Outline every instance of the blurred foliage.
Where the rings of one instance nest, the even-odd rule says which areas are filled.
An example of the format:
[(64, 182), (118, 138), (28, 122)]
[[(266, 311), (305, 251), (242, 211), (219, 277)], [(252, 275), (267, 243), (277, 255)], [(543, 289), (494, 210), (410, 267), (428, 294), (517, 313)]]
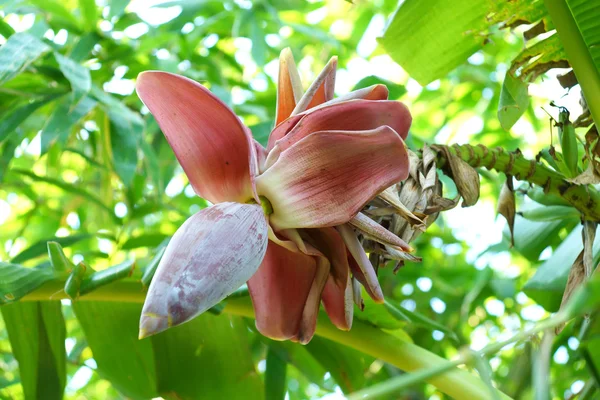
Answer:
[[(512, 61), (524, 50), (523, 27), (510, 32), (494, 22), (476, 29), (485, 31), (485, 39), (460, 43), (452, 38), (463, 33), (459, 25), (444, 38), (459, 50), (453, 59), (422, 67), (431, 49), (422, 49), (419, 31), (444, 28), (431, 19), (400, 25), (395, 0), (315, 1), (75, 0), (0, 0), (0, 260), (41, 269), (48, 265), (46, 242), (60, 242), (68, 258), (100, 270), (134, 259), (144, 267), (186, 218), (208, 203), (195, 196), (157, 124), (134, 93), (134, 81), (139, 72), (155, 69), (183, 74), (206, 85), (250, 126), (256, 139), (264, 143), (274, 122), (277, 58), (282, 47), (292, 47), (304, 82), (309, 82), (333, 54), (340, 57), (336, 94), (381, 82), (389, 85), (391, 97), (408, 103), (414, 120), (407, 144), (415, 150), (427, 143), (468, 143), (522, 150), (529, 158), (553, 144), (547, 113), (551, 99), (565, 106), (577, 117), (577, 88), (568, 93), (557, 84), (554, 70), (529, 83), (529, 101), (515, 82), (503, 90), (503, 82)], [(58, 358), (55, 346), (66, 336), (66, 383), (46, 375), (54, 390), (65, 384), (67, 399), (108, 399), (164, 397), (205, 398), (279, 398), (286, 392), (290, 399), (336, 397), (402, 374), (397, 368), (317, 336), (307, 347), (270, 341), (255, 332), (253, 320), (210, 313), (148, 341), (137, 342), (138, 304), (63, 301), (64, 333), (55, 302), (3, 305), (0, 323), (0, 398), (59, 398), (29, 394), (21, 385), (27, 374), (47, 373)], [(414, 244), (424, 262), (404, 266), (395, 276), (390, 268), (380, 269), (380, 280), (389, 303), (413, 316), (411, 323), (394, 318), (384, 307), (369, 303), (356, 317), (400, 335), (445, 358), (455, 357), (461, 345), (479, 349), (489, 342), (508, 338), (524, 327), (530, 327), (557, 308), (572, 263), (581, 249), (577, 218), (533, 221), (517, 216), (514, 249), (493, 210), (505, 175), (483, 170), (482, 199), (471, 209), (456, 209), (445, 214)], [(592, 343), (599, 324), (579, 320), (568, 325), (552, 344), (549, 382), (551, 398), (569, 398), (590, 379), (597, 386), (599, 354)], [(531, 372), (541, 349), (535, 340), (506, 349), (490, 360), (493, 382), (514, 398), (534, 398), (536, 390)], [(34, 349), (7, 337), (26, 321), (18, 316), (25, 304), (35, 329), (28, 343), (39, 343)], [(433, 386), (421, 383), (392, 398), (444, 398)], [(452, 24), (460, 12), (484, 13), (479, 0), (461, 9), (448, 6), (441, 11)], [(19, 371), (18, 362), (29, 352), (45, 364), (44, 371)], [(523, 108), (505, 124), (498, 119), (498, 109), (516, 104)], [(378, 47), (376, 39), (393, 16), (394, 21)], [(519, 207), (535, 204), (517, 190)], [(443, 176), (448, 197), (456, 193), (453, 183)]]

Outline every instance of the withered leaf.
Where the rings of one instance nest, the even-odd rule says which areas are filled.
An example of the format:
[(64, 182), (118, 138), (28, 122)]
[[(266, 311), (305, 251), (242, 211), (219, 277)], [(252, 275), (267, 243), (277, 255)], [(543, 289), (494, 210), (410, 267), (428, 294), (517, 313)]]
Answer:
[(397, 192), (394, 187), (390, 187), (385, 190), (379, 194), (379, 197), (392, 206), (396, 211), (399, 214), (404, 218), (414, 227), (424, 231), (425, 229), (425, 224), (423, 220), (417, 216), (406, 207), (400, 200)]
[(592, 162), (590, 162), (586, 170), (582, 173), (571, 179), (565, 179), (569, 182), (579, 185), (596, 184), (600, 183), (600, 177), (594, 167)]
[(476, 170), (452, 152), (445, 146), (435, 146), (434, 149), (443, 153), (448, 163), (452, 179), (455, 183), (459, 192), (463, 199), (462, 207), (466, 207), (471, 206), (477, 203), (480, 193), (480, 185), (479, 176)]
[[(579, 255), (573, 264), (570, 271), (560, 307), (560, 311), (565, 307), (575, 290), (585, 281), (586, 277), (584, 263), (584, 251), (581, 251)], [(558, 325), (555, 329), (557, 335), (563, 330), (565, 323)]]
[(584, 252), (584, 256), (583, 260), (585, 273), (586, 277), (590, 277), (593, 269), (593, 245), (596, 235), (597, 223), (592, 221), (585, 221), (584, 224), (583, 234)]
[(497, 209), (498, 213), (504, 216), (507, 221), (509, 227), (511, 239), (511, 246), (514, 246), (514, 225), (516, 209), (515, 196), (512, 183), (512, 176), (508, 176), (507, 179), (502, 188), (499, 196)]
[[(582, 236), (584, 247), (575, 261), (571, 268), (561, 303), (560, 310), (561, 310), (565, 307), (575, 290), (585, 282), (591, 276), (593, 269), (593, 244), (596, 236), (597, 222), (585, 221)], [(557, 334), (561, 332), (564, 327), (564, 323), (555, 328)]]

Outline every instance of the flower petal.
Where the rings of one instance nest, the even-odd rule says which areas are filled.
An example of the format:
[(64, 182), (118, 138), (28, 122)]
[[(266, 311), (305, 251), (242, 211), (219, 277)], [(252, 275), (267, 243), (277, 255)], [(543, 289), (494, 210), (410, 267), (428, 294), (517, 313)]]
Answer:
[(276, 340), (285, 340), (294, 338), (299, 331), (305, 306), (317, 271), (315, 258), (300, 252), (293, 252), (269, 240), (267, 251), (262, 263), (255, 274), (247, 281), (256, 316), (256, 327), (263, 335)]
[(335, 227), (341, 235), (352, 257), (349, 261), (350, 266), (356, 278), (363, 284), (374, 301), (379, 303), (383, 303), (384, 299), (382, 291), (374, 268), (371, 263), (351, 226), (348, 223)]
[(278, 85), (277, 96), (276, 126), (289, 117), (299, 101), (302, 97), (303, 90), (301, 80), (290, 48), (284, 48), (280, 54), (279, 63)]
[(316, 261), (316, 270), (314, 279), (305, 304), (300, 325), (299, 330), (295, 337), (290, 339), (301, 344), (307, 344), (311, 340), (315, 333), (321, 297), (329, 275), (330, 269), (330, 262), (324, 257), (317, 257), (314, 257)]
[(376, 241), (385, 245), (395, 246), (409, 252), (414, 250), (403, 240), (364, 214), (360, 212), (348, 222), (368, 237)]
[(252, 139), (247, 130), (238, 118), (231, 110), (206, 88), (198, 83), (182, 76), (159, 71), (148, 71), (140, 74), (136, 82), (137, 93), (156, 119), (197, 194), (214, 203), (229, 201), (245, 202), (253, 196), (251, 176)]
[(319, 131), (361, 131), (372, 130), (387, 125), (396, 131), (403, 139), (407, 137), (412, 118), (408, 109), (403, 103), (395, 101), (384, 101), (352, 100), (340, 103), (335, 103), (330, 106), (321, 108), (309, 113), (288, 132), (282, 139), (277, 142), (277, 146), (283, 151), (310, 134)]
[(260, 143), (253, 139), (253, 143), (256, 157), (256, 163), (251, 165), (256, 167), (256, 172), (253, 176), (253, 178), (263, 172), (264, 172), (266, 159), (267, 157), (267, 153), (264, 147)]
[(405, 179), (408, 173), (408, 159), (407, 150), (400, 136), (388, 125), (374, 130), (362, 132), (317, 132), (303, 139), (282, 153), (277, 162), (256, 179), (257, 192), (270, 200), (274, 212), (270, 215), (270, 222), (276, 230), (291, 228), (336, 226), (345, 223), (352, 219), (368, 201), (391, 184)]
[(176, 232), (168, 245), (152, 281), (144, 304), (140, 325), (140, 337), (145, 337), (165, 330), (170, 327), (188, 321), (213, 306), (239, 287), (253, 275), (261, 263), (267, 248), (267, 222), (261, 207), (255, 204), (221, 203), (200, 211), (189, 218)]
[(291, 115), (299, 114), (311, 108), (324, 103), (333, 99), (337, 64), (337, 57), (333, 56), (305, 93), (297, 104)]
[(328, 278), (331, 268), (331, 264), (328, 258), (324, 254), (309, 243), (305, 241), (297, 229), (287, 229), (277, 232), (293, 242), (302, 253), (313, 257), (316, 262), (316, 270), (314, 279), (309, 294), (307, 298), (299, 327), (298, 332), (291, 340), (305, 344), (310, 341), (316, 329), (316, 323), (322, 294)]
[[(357, 100), (361, 99), (366, 100), (387, 100), (389, 95), (389, 91), (385, 85), (381, 84), (377, 84), (368, 87), (355, 90), (350, 92), (328, 101), (317, 107), (322, 107), (351, 100)], [(312, 111), (316, 110), (316, 108), (313, 108)]]
[(353, 292), (347, 253), (346, 247), (342, 238), (334, 228), (328, 227), (327, 228), (311, 229), (301, 230), (307, 237), (307, 241), (315, 247), (328, 258), (331, 264), (331, 269), (322, 296), (323, 305), (332, 323), (342, 330), (348, 330), (352, 327), (353, 309)]
[(277, 141), (284, 137), (298, 122), (304, 118), (305, 114), (300, 114), (298, 115), (292, 116), (286, 119), (275, 127), (270, 133), (268, 142), (267, 147), (267, 152), (271, 151), (275, 145)]
[(328, 107), (332, 105), (353, 100), (388, 100), (388, 90), (386, 86), (381, 84), (377, 84), (369, 87), (350, 92), (346, 94), (309, 109), (301, 114), (295, 115), (278, 124), (270, 134), (267, 148), (269, 151), (274, 147), (276, 142), (290, 132), (293, 127), (306, 115), (324, 107)]
[(364, 311), (364, 306), (365, 308), (364, 302), (362, 298), (361, 288), (361, 284), (360, 283), (356, 277), (352, 277), (352, 282), (353, 298), (354, 302), (361, 311)]

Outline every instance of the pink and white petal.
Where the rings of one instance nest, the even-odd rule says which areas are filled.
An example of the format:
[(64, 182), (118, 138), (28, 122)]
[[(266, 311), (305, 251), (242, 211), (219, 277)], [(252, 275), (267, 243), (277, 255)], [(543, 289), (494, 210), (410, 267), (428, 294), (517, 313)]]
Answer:
[(358, 308), (362, 311), (364, 311), (364, 302), (362, 298), (361, 287), (361, 285), (359, 281), (354, 277), (352, 277), (352, 287), (354, 304), (356, 304)]
[(330, 273), (334, 279), (341, 287), (345, 287), (349, 273), (349, 268), (347, 256), (347, 250), (343, 239), (335, 228), (328, 227), (313, 229), (303, 229), (299, 231), (305, 241), (317, 250), (321, 254), (329, 260), (331, 264), (331, 269)]
[[(322, 294), (330, 272), (330, 264), (326, 257), (313, 256), (316, 262), (316, 269), (314, 279), (305, 304), (299, 328), (297, 334), (290, 340), (303, 344), (307, 344), (313, 338), (316, 328), (317, 320)], [(311, 248), (313, 246), (307, 245), (307, 248)]]
[(294, 338), (298, 335), (303, 318), (304, 309), (311, 291), (317, 270), (317, 263), (315, 258), (299, 252), (293, 252), (269, 240), (267, 251), (262, 263), (257, 271), (248, 282), (249, 291), (253, 302), (256, 318), (256, 327), (263, 335), (276, 340), (286, 340)]
[(276, 126), (270, 135), (267, 148), (269, 151), (274, 147), (276, 142), (281, 139), (294, 128), (303, 117), (320, 109), (341, 103), (353, 100), (369, 100), (373, 101), (382, 100), (387, 100), (389, 92), (386, 86), (381, 84), (377, 84), (366, 88), (356, 90), (313, 107), (300, 114), (292, 116)]
[(299, 252), (300, 250), (294, 241), (288, 240), (288, 238), (274, 232), (270, 225), (268, 228), (268, 234), (269, 240), (282, 247), (283, 247), (292, 252)]
[(355, 90), (340, 96), (322, 104), (322, 106), (326, 106), (347, 101), (354, 100), (387, 100), (389, 95), (389, 91), (385, 85), (381, 84), (376, 84), (368, 87)]
[(139, 75), (136, 84), (137, 93), (157, 121), (197, 194), (214, 203), (229, 201), (245, 202), (253, 196), (251, 176), (252, 139), (246, 128), (232, 111), (205, 87), (196, 82), (182, 76), (158, 71), (147, 71)]
[(311, 246), (307, 246), (307, 245), (297, 229), (290, 229), (278, 230), (277, 234), (295, 244), (296, 246), (302, 253), (313, 256), (324, 256)]
[(333, 56), (330, 60), (298, 102), (291, 115), (297, 115), (313, 107), (317, 106), (333, 99), (337, 64), (337, 57)]
[(413, 251), (412, 247), (403, 240), (388, 230), (381, 226), (381, 225), (364, 214), (359, 212), (356, 216), (349, 221), (349, 223), (371, 239), (385, 245), (389, 245), (398, 247), (408, 252)]
[(302, 97), (303, 90), (301, 80), (290, 48), (284, 48), (280, 54), (277, 95), (276, 124), (278, 125), (290, 116), (298, 103)]
[(254, 177), (265, 171), (265, 164), (267, 156), (267, 151), (260, 143), (253, 139), (253, 143), (255, 152), (256, 160), (255, 174), (253, 174), (253, 178)]
[(317, 132), (300, 141), (282, 153), (275, 163), (256, 179), (257, 192), (269, 200), (273, 208), (273, 213), (269, 216), (271, 224), (277, 231), (290, 228), (311, 228), (340, 225), (347, 222), (355, 216), (366, 203), (387, 187), (406, 178), (408, 173), (408, 154), (404, 143), (398, 134), (387, 125), (371, 131), (361, 132)]
[(385, 85), (381, 84), (377, 84), (368, 87), (355, 90), (328, 101), (322, 104), (313, 107), (304, 112), (302, 115), (305, 115), (335, 104), (346, 102), (353, 100), (369, 100), (373, 101), (388, 100), (389, 91)]
[[(357, 305), (361, 308), (361, 311), (364, 310), (364, 302), (362, 299), (361, 287), (364, 287), (368, 295), (373, 299), (378, 297), (371, 289), (364, 275), (354, 257), (349, 253), (348, 256), (348, 261), (352, 272), (353, 280), (354, 300)], [(360, 305), (356, 302), (360, 301)]]
[(384, 126), (389, 126), (399, 134), (403, 139), (407, 137), (412, 118), (408, 109), (402, 102), (392, 101), (352, 100), (338, 103), (309, 112), (284, 135), (278, 134), (281, 138), (276, 143), (274, 147), (279, 147), (282, 152), (309, 135), (315, 132), (324, 131), (363, 131), (372, 130)]
[(149, 288), (142, 312), (140, 323), (140, 338), (161, 332), (172, 326), (186, 322), (210, 308), (237, 289), (255, 273), (261, 263), (267, 248), (268, 225), (262, 209), (259, 205), (233, 203), (225, 202), (203, 209), (186, 220), (173, 236), (164, 254)]
[(267, 152), (271, 151), (275, 145), (277, 141), (281, 139), (291, 131), (297, 123), (305, 117), (305, 114), (300, 114), (298, 115), (292, 116), (277, 125), (270, 133), (268, 142), (267, 147)]
[(328, 315), (330, 320), (338, 329), (345, 330), (350, 330), (352, 326), (354, 307), (354, 296), (351, 276), (348, 274), (346, 283), (342, 288), (335, 281), (331, 275), (328, 278), (322, 294), (322, 300), (325, 310)]
[(378, 280), (376, 272), (358, 239), (352, 227), (348, 224), (345, 224), (335, 227), (341, 235), (352, 257), (353, 258), (348, 261), (355, 277), (363, 284), (374, 301), (379, 303), (383, 303), (384, 299), (382, 290)]
[(307, 238), (307, 241), (320, 251), (331, 262), (331, 269), (322, 296), (323, 305), (332, 322), (340, 329), (347, 330), (351, 329), (353, 314), (353, 295), (352, 286), (348, 261), (347, 249), (341, 236), (334, 228), (327, 227), (316, 229), (305, 229), (301, 231)]
[[(329, 258), (304, 238), (297, 229), (285, 229), (276, 233), (288, 239), (296, 245), (300, 252), (313, 257), (316, 262), (316, 271), (312, 286), (304, 308), (302, 319), (298, 332), (291, 340), (305, 344), (309, 342), (314, 334), (316, 328), (316, 324), (321, 297), (331, 269), (331, 263)], [(343, 242), (339, 242), (338, 245), (343, 245)]]

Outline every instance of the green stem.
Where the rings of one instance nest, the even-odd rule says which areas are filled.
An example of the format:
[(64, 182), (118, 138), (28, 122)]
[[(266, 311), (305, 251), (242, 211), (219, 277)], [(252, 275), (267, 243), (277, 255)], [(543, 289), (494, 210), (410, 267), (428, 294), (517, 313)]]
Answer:
[(545, 0), (546, 7), (553, 21), (569, 62), (573, 69), (585, 97), (589, 109), (596, 124), (600, 123), (600, 98), (598, 95), (600, 92), (600, 71), (597, 69), (588, 47), (583, 38), (571, 11), (565, 0)]
[[(426, 370), (420, 370), (412, 374), (404, 375), (389, 379), (380, 384), (372, 386), (356, 392), (349, 396), (349, 400), (356, 400), (366, 398), (372, 398), (388, 394), (423, 380), (429, 379), (452, 369), (460, 365), (467, 364), (480, 360), (483, 361), (486, 357), (497, 353), (508, 345), (524, 340), (538, 333), (555, 327), (569, 320), (571, 316), (566, 312), (561, 312), (556, 314), (552, 317), (537, 324), (533, 329), (521, 332), (504, 341), (492, 344), (479, 351), (468, 351), (462, 352), (458, 359), (451, 361), (445, 360)], [(491, 386), (491, 381), (486, 385), (483, 381), (479, 381), (487, 390), (487, 398), (494, 397), (501, 399), (507, 399), (506, 395)], [(490, 390), (496, 391), (490, 394)]]
[[(342, 331), (335, 327), (324, 313), (320, 313), (315, 334), (355, 349), (391, 364), (407, 372), (418, 371), (426, 369), (430, 372), (421, 371), (422, 377), (415, 381), (426, 380), (443, 392), (456, 399), (489, 399), (490, 392), (487, 385), (471, 373), (456, 368), (448, 361), (416, 345), (402, 340), (375, 327), (356, 319), (354, 319), (351, 331)], [(227, 301), (224, 311), (233, 314), (253, 318), (254, 312), (248, 297)], [(498, 392), (501, 399), (510, 399), (505, 394)], [(435, 370), (432, 374), (430, 370)]]
[[(510, 152), (500, 147), (493, 149), (489, 149), (482, 145), (474, 146), (468, 144), (464, 145), (445, 146), (437, 145), (432, 147), (436, 148), (447, 147), (451, 153), (459, 157), (474, 168), (483, 167), (513, 176), (518, 179), (543, 187), (546, 194), (551, 194), (561, 197), (579, 211), (586, 219), (600, 221), (600, 196), (598, 191), (588, 185), (577, 185), (566, 181), (563, 175), (533, 160), (527, 160), (519, 151)], [(447, 163), (442, 152), (438, 152), (438, 166), (443, 167)]]
[[(466, 371), (455, 368), (446, 360), (418, 346), (400, 339), (360, 320), (354, 319), (351, 331), (341, 331), (332, 324), (324, 313), (320, 313), (317, 326), (316, 334), (389, 363), (407, 372), (427, 369), (429, 371), (410, 379), (424, 379), (446, 394), (457, 399), (482, 400), (489, 399), (490, 394), (488, 386), (474, 375)], [(114, 301), (143, 303), (147, 291), (139, 280), (127, 278), (98, 288), (90, 293), (81, 297), (76, 301)], [(20, 301), (33, 301), (56, 300), (68, 298), (63, 290), (64, 281), (58, 279), (46, 283), (23, 297)], [(246, 297), (228, 298), (225, 302), (224, 312), (245, 317), (254, 318), (254, 312), (250, 299)], [(499, 397), (504, 400), (511, 398), (498, 391)]]

